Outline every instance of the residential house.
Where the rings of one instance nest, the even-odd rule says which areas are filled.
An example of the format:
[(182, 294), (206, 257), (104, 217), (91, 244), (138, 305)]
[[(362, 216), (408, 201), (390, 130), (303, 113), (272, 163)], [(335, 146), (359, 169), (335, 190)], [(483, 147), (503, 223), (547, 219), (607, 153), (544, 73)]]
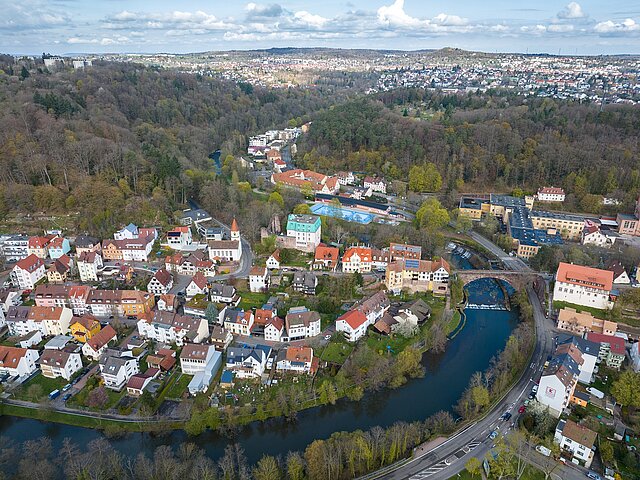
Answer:
[(264, 328), (264, 337), (266, 341), (281, 342), (284, 332), (284, 323), (282, 319), (278, 317), (273, 317), (268, 320)]
[(0, 346), (0, 373), (6, 373), (12, 376), (20, 377), (30, 375), (35, 371), (37, 367), (36, 363), (39, 357), (38, 350), (5, 346)]
[(561, 262), (557, 270), (553, 296), (554, 301), (563, 301), (578, 305), (602, 309), (611, 309), (614, 303), (611, 294), (613, 282), (613, 272), (604, 270)]
[(422, 255), (422, 247), (420, 246), (405, 244), (391, 243), (389, 248), (389, 252), (391, 255), (391, 260), (395, 260), (401, 258), (405, 259), (420, 260)]
[(197, 272), (192, 278), (190, 282), (186, 288), (185, 295), (187, 299), (191, 299), (197, 295), (206, 295), (208, 291), (208, 282), (203, 273)]
[(345, 252), (342, 258), (342, 271), (346, 273), (364, 273), (371, 272), (372, 268), (372, 249), (368, 247), (350, 246)]
[(383, 317), (389, 308), (390, 303), (385, 293), (380, 291), (363, 301), (341, 316), (336, 321), (336, 331), (344, 332), (347, 339), (352, 342), (356, 341), (366, 334), (367, 329), (369, 325), (374, 325), (377, 321)]
[(378, 177), (366, 176), (363, 181), (363, 185), (364, 189), (371, 188), (372, 191), (384, 194), (386, 194), (386, 183), (382, 178)]
[(10, 333), (14, 335), (24, 335), (32, 331), (37, 330), (44, 336), (64, 335), (68, 332), (70, 323), (73, 316), (71, 309), (64, 307), (42, 307), (35, 306), (31, 307), (12, 307), (9, 312), (7, 319), (7, 323)]
[(596, 366), (600, 349), (600, 345), (594, 342), (578, 336), (563, 334), (559, 334), (554, 339), (556, 349), (555, 355), (569, 352), (573, 346), (581, 353), (582, 362), (578, 361), (576, 355), (576, 362), (578, 363), (579, 373), (578, 382), (585, 384), (591, 384), (596, 370)]
[(210, 297), (211, 301), (215, 303), (236, 304), (240, 299), (236, 294), (236, 289), (231, 285), (222, 284), (218, 283), (212, 283), (210, 286)]
[(168, 371), (172, 369), (176, 362), (176, 351), (169, 348), (160, 348), (157, 352), (148, 355), (146, 359), (147, 365), (151, 368), (155, 368), (164, 372)]
[(71, 273), (72, 265), (72, 260), (68, 255), (64, 254), (59, 257), (51, 264), (47, 270), (47, 279), (49, 283), (62, 283), (66, 282)]
[(77, 266), (81, 282), (97, 282), (99, 270), (104, 266), (101, 254), (97, 251), (83, 251), (78, 257)]
[(400, 258), (391, 262), (386, 270), (385, 279), (385, 284), (388, 290), (398, 295), (402, 290), (407, 290), (411, 292), (430, 291), (436, 294), (446, 294), (448, 288), (448, 284), (451, 268), (446, 260), (440, 259), (435, 261), (407, 259)]
[(206, 392), (217, 372), (222, 364), (222, 354), (212, 345), (199, 345), (187, 344), (182, 350), (180, 357), (181, 369), (183, 374), (192, 375), (194, 376), (188, 386), (190, 395)]
[[(71, 308), (74, 315), (83, 315), (89, 311), (87, 304), (88, 297), (92, 290), (91, 287), (82, 285), (76, 285), (74, 286), (69, 286), (67, 290), (67, 296), (66, 300), (69, 307)], [(36, 305), (37, 303), (37, 292), (36, 294)]]
[(388, 335), (394, 333), (415, 333), (419, 325), (423, 323), (431, 316), (431, 308), (421, 299), (417, 299), (402, 306), (396, 314), (392, 315), (389, 311), (372, 326), (380, 333)]
[(385, 271), (389, 263), (391, 258), (391, 253), (387, 250), (381, 250), (374, 248), (371, 249), (372, 259), (372, 269), (379, 271)]
[(594, 245), (606, 248), (609, 248), (614, 245), (616, 241), (620, 238), (618, 233), (614, 231), (606, 229), (602, 229), (600, 225), (586, 218), (581, 235), (581, 243), (584, 245)]
[(201, 343), (209, 337), (209, 330), (208, 323), (206, 318), (196, 318), (169, 312), (156, 311), (154, 315), (147, 318), (142, 318), (138, 321), (137, 325), (140, 336), (151, 339), (157, 342), (168, 344), (174, 343), (179, 346), (189, 343)]
[(339, 184), (344, 186), (349, 185), (353, 185), (355, 182), (355, 177), (353, 173), (354, 172), (347, 172), (341, 171), (336, 174), (337, 179)]
[(84, 253), (94, 252), (99, 253), (101, 249), (101, 244), (100, 240), (94, 237), (89, 236), (85, 235), (80, 235), (76, 237), (74, 243), (76, 252), (76, 256), (79, 257)]
[(579, 464), (586, 468), (590, 468), (595, 452), (595, 442), (597, 437), (597, 433), (568, 419), (566, 420), (560, 420), (556, 428), (554, 438), (554, 442), (560, 445), (561, 452), (567, 453), (571, 455), (573, 460), (577, 460)]
[(43, 260), (49, 257), (49, 253), (48, 248), (51, 241), (55, 236), (53, 235), (46, 236), (34, 236), (29, 238), (28, 243), (28, 255), (34, 255)]
[(102, 354), (107, 350), (109, 343), (117, 340), (117, 333), (111, 325), (107, 325), (86, 341), (82, 347), (82, 351), (83, 355), (95, 361), (99, 359)]
[(128, 351), (108, 350), (99, 358), (99, 366), (105, 387), (117, 391), (121, 391), (125, 386), (131, 377), (139, 372), (138, 360), (134, 357)]
[(233, 334), (238, 335), (249, 336), (253, 328), (255, 319), (253, 313), (249, 310), (245, 311), (241, 309), (226, 307), (220, 312), (219, 316), (222, 320), (223, 325), (225, 329)]
[(556, 187), (540, 187), (537, 192), (537, 197), (538, 201), (543, 202), (565, 202), (565, 192), (562, 188)]
[(321, 319), (319, 313), (314, 311), (310, 311), (305, 307), (294, 307), (290, 309), (285, 318), (285, 322), (287, 335), (290, 341), (299, 339), (312, 337), (321, 334)]
[(242, 248), (240, 231), (236, 220), (234, 217), (230, 230), (230, 240), (209, 240), (208, 245), (209, 256), (211, 260), (234, 262), (239, 262), (242, 255)]
[(138, 397), (142, 395), (144, 391), (149, 385), (154, 378), (159, 374), (159, 370), (155, 368), (148, 368), (145, 373), (137, 373), (131, 376), (127, 382), (126, 386), (127, 394), (131, 396)]
[(155, 272), (149, 282), (147, 286), (147, 291), (155, 295), (160, 295), (167, 294), (173, 286), (173, 277), (166, 269), (162, 268)]
[(61, 377), (69, 381), (74, 374), (82, 368), (82, 361), (79, 353), (72, 352), (65, 350), (45, 349), (40, 357), (38, 362), (41, 369), (42, 375), (48, 378), (54, 378)]
[(317, 276), (311, 272), (295, 272), (293, 277), (292, 286), (294, 291), (302, 293), (306, 295), (315, 295), (318, 282)]
[(233, 340), (233, 336), (231, 332), (226, 329), (222, 326), (218, 325), (213, 325), (211, 328), (211, 333), (210, 340), (211, 344), (215, 346), (218, 351), (225, 351), (230, 344)]
[(264, 345), (257, 345), (254, 347), (247, 346), (241, 347), (229, 347), (227, 350), (226, 365), (226, 369), (232, 371), (237, 378), (252, 378), (261, 377), (265, 371), (267, 361), (271, 353), (271, 348)]
[(536, 394), (536, 398), (539, 403), (547, 407), (550, 414), (558, 418), (568, 404), (577, 384), (579, 373), (579, 366), (582, 361), (581, 353), (575, 348), (569, 348), (570, 352), (560, 355), (554, 356), (542, 373), (539, 383), (539, 388)]
[(56, 260), (64, 255), (68, 255), (71, 249), (70, 244), (68, 239), (59, 236), (55, 236), (57, 237), (52, 238), (48, 245), (48, 253), (50, 258)]
[(616, 285), (620, 284), (625, 285), (632, 284), (629, 276), (627, 273), (625, 268), (619, 260), (610, 260), (605, 266), (605, 270), (613, 272), (613, 284)]
[(299, 374), (306, 374), (311, 373), (314, 357), (312, 347), (300, 347), (290, 346), (279, 351), (276, 361), (276, 370), (283, 372), (287, 372)]
[(287, 237), (294, 239), (292, 247), (298, 250), (309, 253), (314, 252), (321, 242), (321, 236), (322, 230), (320, 217), (316, 215), (304, 214), (289, 214), (287, 221)]
[(175, 250), (181, 251), (187, 249), (192, 245), (193, 241), (192, 234), (191, 230), (189, 226), (179, 226), (167, 232), (167, 243), (169, 247)]
[(70, 323), (70, 332), (74, 339), (81, 343), (85, 343), (94, 336), (101, 331), (101, 325), (97, 318), (90, 314), (86, 314), (80, 317), (73, 317)]
[(11, 280), (14, 285), (22, 289), (34, 289), (36, 283), (43, 279), (46, 275), (45, 269), (45, 265), (42, 259), (34, 254), (31, 254), (24, 259), (18, 260), (11, 272)]
[(0, 290), (0, 309), (2, 320), (2, 325), (6, 324), (5, 323), (5, 318), (9, 308), (12, 306), (17, 306), (22, 304), (21, 295), (21, 291), (15, 288), (11, 287), (2, 287)]
[(280, 268), (280, 250), (276, 249), (269, 257), (266, 262), (266, 267), (271, 270)]
[(158, 310), (163, 311), (172, 312), (176, 311), (177, 301), (176, 295), (166, 293), (168, 294), (162, 294), (159, 298), (157, 304)]
[(608, 335), (615, 335), (618, 327), (617, 323), (612, 321), (596, 318), (589, 312), (578, 312), (574, 309), (569, 307), (565, 307), (559, 310), (557, 328), (581, 336), (591, 332)]
[(146, 236), (142, 236), (131, 239), (124, 239), (104, 240), (102, 244), (102, 251), (104, 259), (115, 261), (119, 260), (128, 261), (147, 262), (155, 241), (156, 240), (155, 233), (150, 233)]
[(264, 292), (268, 290), (270, 285), (270, 275), (269, 271), (267, 267), (254, 266), (250, 271), (249, 278), (249, 288), (251, 292)]
[(16, 341), (16, 345), (22, 348), (28, 348), (35, 347), (43, 341), (43, 337), (40, 331), (37, 330), (30, 332), (25, 335), (19, 336)]
[(312, 265), (312, 269), (317, 270), (322, 270), (335, 271), (339, 261), (339, 249), (335, 247), (329, 247), (323, 244), (321, 244), (316, 247), (314, 261)]
[(617, 336), (607, 335), (596, 333), (588, 333), (586, 338), (590, 341), (599, 344), (598, 362), (605, 362), (608, 367), (616, 369), (619, 369), (624, 361), (626, 354), (625, 343), (624, 339)]
[(29, 241), (29, 237), (24, 235), (9, 235), (0, 237), (0, 242), (1, 252), (6, 262), (11, 263), (15, 262), (27, 257), (29, 254), (28, 245)]
[(86, 301), (87, 307), (92, 314), (98, 317), (119, 316), (130, 316), (139, 317), (151, 311), (155, 303), (155, 296), (149, 293), (136, 290), (91, 290)]
[[(174, 255), (171, 262), (178, 267), (173, 270), (182, 275), (193, 276), (199, 272), (206, 277), (211, 277), (215, 276), (215, 264), (211, 259), (207, 258), (205, 253), (199, 250), (190, 253), (186, 258), (179, 254)], [(170, 262), (170, 257), (167, 257), (166, 263)]]

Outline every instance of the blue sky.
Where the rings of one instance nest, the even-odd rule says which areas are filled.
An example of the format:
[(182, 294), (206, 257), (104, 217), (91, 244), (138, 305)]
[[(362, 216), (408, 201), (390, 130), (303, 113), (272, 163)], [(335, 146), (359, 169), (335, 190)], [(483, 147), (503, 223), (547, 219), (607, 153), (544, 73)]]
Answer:
[(212, 50), (247, 49), (292, 46), (304, 47), (381, 48), (409, 50), (448, 47), (494, 52), (538, 52), (576, 54), (640, 53), (640, 0), (602, 1), (569, 1), (465, 0), (461, 1), (411, 0), (301, 0), (259, 3), (230, 0), (183, 0), (179, 2), (162, 0), (0, 0), (0, 51), (8, 53), (159, 52), (179, 53)]

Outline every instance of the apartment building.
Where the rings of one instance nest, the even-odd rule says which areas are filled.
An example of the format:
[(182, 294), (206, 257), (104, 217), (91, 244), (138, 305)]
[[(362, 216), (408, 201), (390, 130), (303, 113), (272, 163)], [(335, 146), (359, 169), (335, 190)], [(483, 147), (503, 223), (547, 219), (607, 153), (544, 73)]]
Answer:
[(613, 272), (605, 270), (560, 262), (556, 275), (553, 297), (554, 301), (563, 301), (578, 305), (608, 310), (612, 308), (614, 303), (611, 293), (613, 282)]

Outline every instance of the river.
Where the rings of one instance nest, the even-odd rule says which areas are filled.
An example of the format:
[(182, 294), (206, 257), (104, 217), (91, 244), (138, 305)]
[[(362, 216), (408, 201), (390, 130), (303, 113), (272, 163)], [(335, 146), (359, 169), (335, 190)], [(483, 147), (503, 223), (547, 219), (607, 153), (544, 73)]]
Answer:
[[(423, 420), (439, 410), (451, 410), (466, 387), (472, 374), (487, 368), (492, 357), (503, 348), (510, 333), (517, 323), (517, 316), (514, 312), (466, 309), (467, 322), (463, 330), (447, 344), (446, 352), (438, 355), (425, 354), (422, 362), (426, 370), (425, 377), (411, 380), (399, 389), (382, 391), (368, 394), (359, 402), (353, 402), (345, 399), (338, 401), (336, 405), (313, 408), (299, 413), (297, 421), (290, 423), (279, 419), (253, 424), (242, 429), (237, 438), (251, 463), (256, 462), (263, 454), (282, 455), (291, 450), (302, 450), (316, 438), (327, 438), (335, 431), (365, 430), (377, 425), (388, 426), (397, 421), (409, 421)], [(175, 446), (185, 441), (191, 441), (205, 450), (210, 457), (219, 458), (230, 440), (212, 431), (191, 439), (182, 431), (175, 431), (157, 436), (144, 433), (137, 433), (110, 440), (116, 449), (133, 457), (142, 451), (150, 457), (157, 446), (168, 444)], [(3, 416), (0, 420), (0, 434), (19, 442), (45, 436), (51, 438), (54, 448), (59, 448), (64, 438), (69, 437), (78, 445), (84, 445), (103, 434), (95, 430), (27, 419)], [(470, 303), (492, 303), (503, 294), (493, 280), (483, 279), (472, 283), (468, 292)]]

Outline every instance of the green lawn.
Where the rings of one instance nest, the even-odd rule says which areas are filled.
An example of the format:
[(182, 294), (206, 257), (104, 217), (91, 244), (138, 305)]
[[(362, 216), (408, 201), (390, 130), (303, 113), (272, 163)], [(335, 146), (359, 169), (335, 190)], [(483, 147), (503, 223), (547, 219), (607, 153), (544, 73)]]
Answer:
[(183, 395), (187, 390), (188, 385), (194, 376), (182, 374), (176, 382), (167, 390), (165, 398), (181, 399)]
[(461, 320), (461, 315), (459, 311), (455, 310), (453, 315), (452, 317), (447, 323), (444, 328), (444, 331), (445, 335), (448, 335), (454, 331), (458, 326)]
[(242, 298), (238, 306), (240, 308), (246, 310), (253, 308), (260, 308), (268, 299), (270, 295), (267, 293), (243, 291), (237, 293), (242, 297)]
[(582, 312), (591, 313), (594, 317), (598, 318), (603, 319), (611, 318), (612, 312), (610, 311), (595, 308), (572, 304), (567, 302), (561, 301), (554, 301), (553, 304), (554, 308), (558, 310), (567, 307), (575, 309), (578, 312)]
[(101, 408), (94, 408), (88, 407), (86, 403), (88, 399), (91, 389), (85, 386), (82, 390), (68, 400), (69, 406), (74, 406), (86, 408), (96, 411), (105, 411), (114, 407), (126, 393), (126, 388), (119, 392), (106, 388), (105, 387), (108, 397), (107, 404)]
[(14, 393), (14, 398), (34, 402), (38, 402), (48, 397), (49, 393), (57, 389), (60, 389), (69, 382), (61, 377), (59, 377), (54, 379), (45, 377), (40, 373), (24, 384)]
[(378, 353), (384, 353), (390, 348), (393, 354), (398, 354), (410, 345), (418, 341), (419, 335), (407, 338), (399, 335), (392, 334), (388, 336), (376, 333), (370, 329), (367, 333), (366, 342), (368, 346)]
[[(545, 477), (543, 472), (540, 471), (529, 465), (526, 467), (522, 477), (519, 478), (522, 480), (544, 480)], [(453, 476), (448, 480), (479, 480), (483, 478), (481, 475), (477, 475), (473, 476), (466, 470), (462, 470), (459, 474)]]
[(332, 363), (339, 364), (341, 365), (346, 360), (353, 350), (354, 346), (348, 343), (344, 342), (337, 342), (331, 341), (323, 350), (320, 356), (322, 360)]

